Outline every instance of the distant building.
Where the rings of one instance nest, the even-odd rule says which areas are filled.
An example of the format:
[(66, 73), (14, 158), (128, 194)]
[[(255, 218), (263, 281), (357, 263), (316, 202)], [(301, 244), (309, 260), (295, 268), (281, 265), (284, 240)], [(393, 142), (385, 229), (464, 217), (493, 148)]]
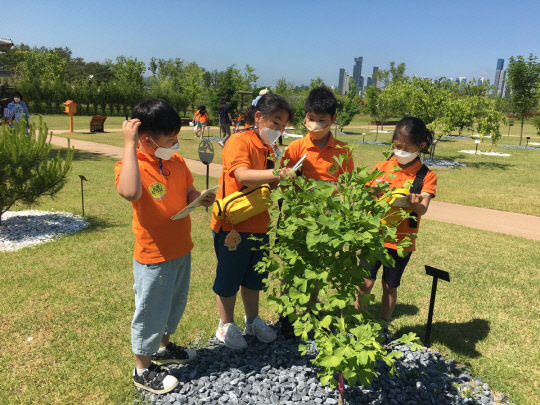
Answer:
[(484, 77), (480, 77), (477, 81), (477, 85), (480, 85), (484, 83), (485, 81)]
[(0, 51), (6, 51), (11, 49), (14, 45), (13, 41), (10, 39), (4, 39), (0, 38)]
[(373, 69), (372, 80), (375, 85), (376, 88), (380, 88), (379, 73), (380, 70), (379, 67), (373, 67)]
[(465, 77), (459, 77), (456, 79), (456, 83), (461, 86), (466, 84), (467, 80), (467, 78)]
[(362, 69), (363, 57), (356, 57), (358, 58), (354, 58), (355, 63), (353, 69), (353, 78), (354, 82), (360, 91), (362, 90), (363, 86), (363, 78), (361, 74)]
[(345, 69), (341, 68), (339, 72), (338, 88), (341, 93), (343, 92), (343, 78), (345, 73)]
[(505, 75), (506, 71), (507, 70), (503, 69), (504, 65), (504, 59), (498, 59), (497, 64), (497, 68), (496, 70), (494, 83), (496, 95), (503, 97), (505, 97), (503, 95), (505, 92)]

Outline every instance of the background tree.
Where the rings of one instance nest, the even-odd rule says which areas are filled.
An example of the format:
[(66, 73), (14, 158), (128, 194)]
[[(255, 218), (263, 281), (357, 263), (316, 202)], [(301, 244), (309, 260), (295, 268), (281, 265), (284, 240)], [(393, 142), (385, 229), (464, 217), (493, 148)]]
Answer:
[(314, 79), (311, 79), (310, 84), (310, 90), (312, 90), (319, 87), (324, 85), (324, 82), (322, 78), (318, 77)]
[(0, 226), (1, 224), (1, 215), (12, 207), (16, 203), (21, 203), (27, 205), (32, 205), (42, 196), (53, 196), (63, 188), (70, 170), (74, 151), (69, 146), (66, 155), (63, 159), (59, 150), (55, 158), (50, 158), (51, 144), (47, 140), (47, 127), (40, 119), (37, 136), (34, 123), (30, 125), (29, 135), (26, 134), (26, 123), (24, 119), (11, 128), (6, 125), (2, 125), (0, 131)]
[(348, 126), (356, 115), (360, 113), (362, 108), (362, 100), (358, 94), (358, 90), (357, 85), (353, 83), (351, 89), (345, 96), (337, 96), (338, 105), (337, 108), (337, 113), (338, 117), (337, 121), (340, 125), (342, 131), (343, 131), (343, 127)]
[(482, 115), (477, 122), (477, 129), (483, 143), (485, 136), (490, 135), (491, 137), (492, 147), (496, 146), (501, 137), (500, 127), (501, 123), (506, 123), (506, 118), (503, 114), (496, 110), (491, 105), (491, 108), (486, 108)]
[(376, 143), (378, 136), (378, 127), (380, 122), (383, 130), (384, 126), (384, 122), (390, 117), (391, 107), (392, 100), (388, 97), (381, 96), (381, 90), (376, 88), (373, 86), (368, 86), (366, 90), (366, 110), (370, 115), (375, 120), (377, 128), (375, 139)]
[(409, 77), (405, 75), (406, 65), (405, 63), (400, 63), (397, 67), (393, 60), (390, 64), (389, 69), (385, 70), (380, 70), (378, 75), (380, 83), (381, 83), (382, 87), (385, 87), (392, 82), (399, 81), (408, 81)]
[(510, 57), (507, 72), (507, 80), (511, 93), (510, 99), (515, 111), (521, 116), (521, 124), (520, 141), (519, 146), (522, 142), (523, 128), (526, 113), (532, 109), (537, 107), (540, 96), (540, 63), (537, 62), (537, 58), (531, 53), (527, 61), (523, 56), (514, 57)]

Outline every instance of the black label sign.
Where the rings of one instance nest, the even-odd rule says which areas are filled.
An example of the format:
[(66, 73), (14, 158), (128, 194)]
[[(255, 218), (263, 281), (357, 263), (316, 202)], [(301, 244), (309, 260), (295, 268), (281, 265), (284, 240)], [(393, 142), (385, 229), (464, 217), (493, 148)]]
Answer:
[(208, 140), (202, 140), (200, 143), (198, 148), (199, 158), (204, 164), (208, 165), (213, 161), (214, 155), (214, 149), (212, 143)]

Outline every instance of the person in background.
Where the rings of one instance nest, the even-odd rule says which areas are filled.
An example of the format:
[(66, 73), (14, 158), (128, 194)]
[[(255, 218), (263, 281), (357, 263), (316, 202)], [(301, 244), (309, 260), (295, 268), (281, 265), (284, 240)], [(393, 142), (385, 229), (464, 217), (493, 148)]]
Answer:
[(195, 133), (197, 137), (198, 136), (200, 131), (200, 136), (202, 140), (205, 130), (205, 128), (208, 124), (208, 113), (207, 113), (205, 105), (202, 105), (198, 107), (198, 110), (195, 115), (193, 121), (195, 125), (196, 129)]
[(15, 121), (20, 122), (24, 115), (26, 122), (26, 130), (28, 135), (29, 125), (29, 115), (28, 110), (26, 104), (22, 101), (23, 97), (21, 93), (17, 91), (13, 93), (13, 101), (8, 104), (7, 108), (12, 111), (14, 115), (12, 119)]
[(221, 146), (224, 147), (227, 141), (231, 135), (231, 125), (233, 121), (230, 110), (230, 106), (228, 105), (228, 101), (226, 97), (221, 97), (220, 102), (218, 106), (219, 118), (219, 127), (222, 134), (221, 140), (217, 143)]

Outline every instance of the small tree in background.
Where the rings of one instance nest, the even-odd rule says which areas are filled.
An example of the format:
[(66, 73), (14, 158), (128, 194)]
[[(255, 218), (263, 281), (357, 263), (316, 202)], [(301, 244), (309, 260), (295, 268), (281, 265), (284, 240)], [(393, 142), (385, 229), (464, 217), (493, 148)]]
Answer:
[(40, 118), (37, 136), (34, 123), (30, 125), (29, 135), (26, 134), (26, 123), (24, 119), (15, 125), (14, 129), (4, 124), (0, 130), (0, 226), (1, 224), (1, 215), (12, 207), (16, 203), (21, 203), (27, 205), (33, 205), (42, 196), (53, 196), (61, 190), (65, 184), (67, 176), (70, 172), (74, 151), (68, 146), (67, 156), (63, 159), (59, 150), (55, 158), (50, 158), (51, 145), (49, 139), (47, 143), (47, 127)]
[(507, 73), (508, 83), (511, 93), (510, 99), (515, 111), (521, 116), (521, 120), (520, 147), (522, 142), (523, 128), (526, 113), (538, 105), (538, 101), (540, 97), (540, 63), (537, 62), (537, 58), (531, 53), (527, 61), (523, 56), (514, 57), (510, 57)]
[(478, 119), (477, 124), (477, 129), (483, 143), (484, 136), (491, 135), (492, 147), (496, 146), (501, 137), (500, 127), (501, 123), (506, 123), (506, 117), (500, 112), (494, 109), (488, 109), (483, 112), (482, 117)]

